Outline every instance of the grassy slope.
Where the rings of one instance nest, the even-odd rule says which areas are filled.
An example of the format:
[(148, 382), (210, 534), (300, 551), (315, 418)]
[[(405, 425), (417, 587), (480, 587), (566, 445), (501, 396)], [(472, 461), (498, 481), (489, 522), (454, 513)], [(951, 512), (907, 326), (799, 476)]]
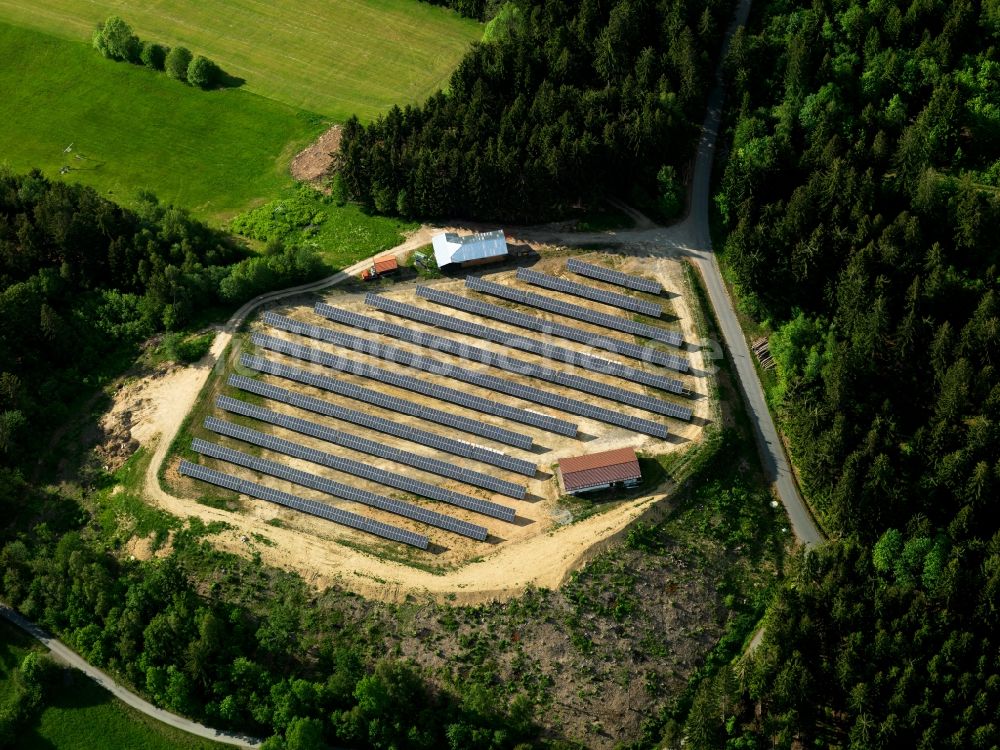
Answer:
[(299, 244), (315, 248), (331, 272), (351, 265), (362, 258), (390, 249), (404, 241), (404, 233), (418, 229), (419, 224), (394, 218), (366, 214), (354, 204), (339, 206), (331, 199), (308, 187), (288, 190), (280, 197), (235, 218), (230, 225), (232, 229), (257, 241), (279, 238), (289, 244)]
[(448, 11), (413, 0), (282, 0), (279, 4), (251, 0), (69, 0), (0, 0), (0, 20), (78, 40), (88, 40), (95, 24), (114, 12), (127, 19), (140, 37), (173, 46), (181, 44), (215, 59), (228, 73), (246, 79), (245, 90), (336, 119), (344, 119), (354, 113), (367, 120), (394, 104), (416, 103), (443, 86), (470, 43), (481, 36), (482, 26)]
[[(133, 750), (211, 750), (225, 746), (175, 730), (129, 709), (104, 690), (78, 672), (66, 670), (62, 680), (58, 679), (46, 702), (46, 707), (29, 732), (18, 737), (16, 746), (21, 750), (91, 750), (95, 748), (126, 748)], [(10, 670), (17, 666), (29, 649), (39, 649), (36, 643), (15, 627), (3, 621), (0, 625), (0, 697), (7, 695)]]
[[(89, 184), (118, 201), (128, 201), (136, 188), (150, 188), (163, 200), (187, 207), (204, 217), (228, 214), (291, 183), (285, 167), (295, 147), (307, 142), (323, 128), (320, 121), (288, 106), (238, 90), (204, 92), (187, 87), (162, 75), (138, 67), (106, 61), (85, 44), (69, 42), (0, 23), (0, 97), (4, 102), (5, 117), (0, 125), (0, 158), (17, 171), (37, 167), (55, 177), (63, 164), (74, 168), (68, 177)], [(62, 149), (73, 143), (73, 153), (65, 154)]]

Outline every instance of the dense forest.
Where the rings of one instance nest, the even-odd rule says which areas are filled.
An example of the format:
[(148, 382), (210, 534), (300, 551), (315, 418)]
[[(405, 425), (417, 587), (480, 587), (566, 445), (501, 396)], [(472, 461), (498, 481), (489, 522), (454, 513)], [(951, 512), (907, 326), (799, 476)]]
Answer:
[[(175, 535), (175, 555), (145, 564), (117, 560), (93, 543), (91, 530), (78, 531), (68, 498), (36, 497), (36, 506), (50, 512), (49, 521), (5, 545), (0, 553), (3, 596), (27, 616), (55, 631), (90, 662), (123, 677), (161, 707), (223, 727), (231, 727), (270, 737), (266, 750), (323, 750), (326, 737), (355, 748), (450, 750), (510, 748), (535, 734), (530, 703), (508, 700), (503, 691), (482, 682), (470, 684), (461, 702), (449, 693), (430, 691), (421, 673), (406, 662), (368, 650), (380, 635), (366, 630), (363, 623), (345, 623), (337, 592), (326, 592), (322, 607), (300, 577), (260, 569), (259, 563), (217, 553), (201, 539), (208, 529), (196, 523)], [(16, 737), (4, 737), (4, 728), (18, 724), (18, 718), (0, 714), (0, 747), (17, 747)], [(210, 597), (198, 589), (191, 573), (199, 567), (202, 577), (215, 578)], [(268, 590), (262, 612), (235, 600), (264, 598), (251, 593), (259, 588)]]
[(0, 172), (0, 466), (17, 467), (45, 444), (45, 437), (64, 422), (74, 400), (93, 391), (102, 377), (114, 376), (135, 356), (137, 344), (160, 330), (174, 330), (192, 323), (209, 309), (233, 306), (261, 292), (312, 277), (322, 270), (318, 259), (309, 251), (271, 246), (264, 256), (249, 257), (226, 236), (190, 218), (184, 211), (160, 204), (152, 194), (143, 194), (129, 210), (100, 197), (92, 188), (48, 180), (39, 173), (18, 175)]
[(429, 4), (447, 7), (463, 16), (481, 21), (492, 17), (503, 3), (503, 0), (421, 0)]
[(1000, 744), (1000, 525), (996, 508), (1000, 476), (1000, 248), (996, 240), (1000, 205), (1000, 4), (959, 0), (779, 2), (757, 6), (749, 29), (736, 36), (727, 59), (731, 145), (717, 201), (728, 232), (724, 257), (749, 310), (776, 326), (770, 344), (780, 372), (771, 393), (805, 488), (827, 531), (836, 540), (802, 557), (767, 614), (764, 642), (750, 657), (703, 684), (685, 723), (674, 727), (667, 744), (676, 748), (684, 736), (697, 747), (994, 748)]
[(487, 27), (486, 40), (472, 48), (449, 80), (447, 91), (433, 96), (420, 107), (396, 108), (366, 127), (353, 118), (344, 127), (337, 188), (375, 211), (409, 217), (451, 217), (524, 221), (555, 217), (610, 195), (620, 195), (663, 215), (679, 210), (675, 195), (681, 171), (691, 157), (713, 68), (712, 61), (733, 6), (728, 0), (584, 0), (580, 3), (557, 0), (513, 0), (504, 4)]

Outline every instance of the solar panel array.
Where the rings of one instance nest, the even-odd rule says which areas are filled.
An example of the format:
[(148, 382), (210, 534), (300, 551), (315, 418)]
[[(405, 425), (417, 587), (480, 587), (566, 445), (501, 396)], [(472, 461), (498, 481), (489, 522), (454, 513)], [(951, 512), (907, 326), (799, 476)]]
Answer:
[(591, 394), (647, 410), (656, 413), (688, 420), (692, 417), (692, 410), (659, 399), (610, 386), (596, 381), (509, 357), (496, 352), (462, 344), (436, 335), (424, 333), (349, 311), (342, 310), (319, 302), (315, 307), (316, 313), (334, 321), (371, 332), (389, 336), (491, 366), (526, 377), (531, 377), (566, 386)]
[(409, 503), (392, 499), (340, 483), (309, 473), (290, 468), (278, 463), (253, 456), (195, 438), (192, 442), (192, 449), (199, 453), (316, 490), (347, 500), (359, 503), (484, 542), (488, 534), (487, 528), (456, 519)]
[(595, 301), (609, 306), (658, 318), (663, 314), (662, 306), (623, 294), (612, 292), (578, 283), (525, 268), (519, 268), (516, 273), (516, 278), (520, 280), (533, 285)]
[(272, 314), (266, 314), (265, 319), (272, 325), (303, 334), (397, 363), (434, 373), (445, 374), (449, 377), (501, 393), (555, 408), (564, 412), (586, 417), (657, 437), (666, 437), (667, 431), (663, 425), (644, 419), (593, 405), (493, 376), (458, 367), (433, 359), (419, 356), (398, 348), (384, 345), (317, 326), (313, 326)]
[(524, 328), (545, 334), (549, 334), (620, 354), (638, 360), (655, 363), (682, 372), (687, 372), (691, 366), (685, 359), (653, 349), (589, 333), (573, 327), (549, 322), (536, 317), (520, 313), (498, 306), (446, 292), (435, 290), (425, 286), (419, 286), (416, 291), (418, 295), (434, 302)]
[[(230, 376), (229, 384), (240, 389), (319, 414), (333, 417), (456, 455), (503, 468), (530, 477), (535, 476), (536, 468), (534, 464), (485, 447), (441, 436), (378, 417), (351, 411), (322, 400), (309, 397), (262, 382), (239, 376)], [(377, 455), (520, 499), (524, 497), (524, 487), (477, 472), (403, 451), (397, 452), (380, 442), (362, 441), (366, 447), (357, 449), (372, 455)], [(353, 436), (303, 420), (269, 411), (221, 395), (216, 401), (221, 408), (254, 417), (335, 443), (345, 445), (338, 436), (358, 440)], [(258, 409), (260, 413), (249, 413), (241, 409)], [(258, 366), (256, 362), (248, 362), (246, 366)]]
[(220, 472), (186, 461), (182, 461), (179, 470), (181, 474), (252, 497), (318, 517), (389, 540), (401, 542), (424, 550), (428, 549), (428, 539), (423, 535), (373, 520), (369, 518), (321, 503), (302, 498)]
[[(330, 368), (364, 377), (479, 411), (544, 429), (571, 437), (576, 436), (577, 426), (569, 422), (533, 412), (508, 406), (494, 400), (470, 395), (454, 389), (448, 388), (379, 368), (348, 358), (332, 355), (322, 351), (299, 345), (274, 337), (261, 334), (253, 334), (252, 339), (256, 345), (294, 357), (326, 366)], [(297, 322), (292, 328), (299, 333), (304, 327)], [(445, 373), (439, 362), (434, 372)]]
[(221, 396), (216, 399), (216, 405), (225, 411), (253, 418), (323, 440), (327, 442), (459, 481), (520, 500), (525, 498), (526, 487), (443, 461), (388, 446), (383, 443), (363, 438), (301, 419), (262, 408), (236, 399)]
[(212, 431), (296, 458), (305, 460), (390, 487), (512, 523), (515, 516), (515, 509), (459, 493), (346, 458), (318, 450), (246, 427), (208, 416), (203, 425)]
[(604, 313), (530, 292), (523, 291), (470, 276), (466, 278), (466, 286), (471, 289), (527, 305), (610, 329), (659, 341), (678, 347), (683, 346), (683, 338), (679, 333), (637, 322), (620, 316)]
[(600, 265), (586, 263), (577, 259), (569, 259), (566, 265), (567, 269), (577, 274), (638, 291), (656, 295), (660, 294), (664, 290), (659, 283), (635, 276), (612, 270)]
[(403, 303), (369, 292), (365, 299), (366, 304), (382, 311), (443, 329), (471, 336), (567, 363), (594, 372), (616, 376), (629, 381), (680, 394), (687, 393), (683, 383), (675, 379), (651, 373), (598, 357), (591, 356), (535, 339), (527, 338), (433, 311)]
[(476, 420), (435, 409), (413, 401), (395, 397), (373, 390), (325, 376), (263, 359), (242, 355), (241, 361), (245, 366), (318, 388), (350, 398), (356, 402), (368, 404), (458, 429), (473, 434), (527, 450), (533, 447), (533, 438), (517, 433)]

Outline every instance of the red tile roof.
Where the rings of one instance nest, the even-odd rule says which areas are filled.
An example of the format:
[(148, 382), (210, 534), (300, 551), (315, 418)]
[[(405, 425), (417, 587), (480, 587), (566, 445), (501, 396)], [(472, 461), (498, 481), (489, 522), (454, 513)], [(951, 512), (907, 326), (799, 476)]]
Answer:
[(568, 493), (589, 487), (641, 478), (641, 471), (634, 450), (629, 447), (582, 456), (560, 459), (559, 464), (564, 486)]

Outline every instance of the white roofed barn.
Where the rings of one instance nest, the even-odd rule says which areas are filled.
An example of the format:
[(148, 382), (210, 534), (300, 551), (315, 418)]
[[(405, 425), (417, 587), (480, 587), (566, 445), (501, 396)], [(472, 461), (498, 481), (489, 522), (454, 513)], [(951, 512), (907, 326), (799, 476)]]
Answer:
[(464, 267), (502, 261), (508, 257), (507, 241), (503, 230), (493, 231), (463, 236), (448, 232), (436, 235), (431, 239), (438, 268), (453, 265)]

